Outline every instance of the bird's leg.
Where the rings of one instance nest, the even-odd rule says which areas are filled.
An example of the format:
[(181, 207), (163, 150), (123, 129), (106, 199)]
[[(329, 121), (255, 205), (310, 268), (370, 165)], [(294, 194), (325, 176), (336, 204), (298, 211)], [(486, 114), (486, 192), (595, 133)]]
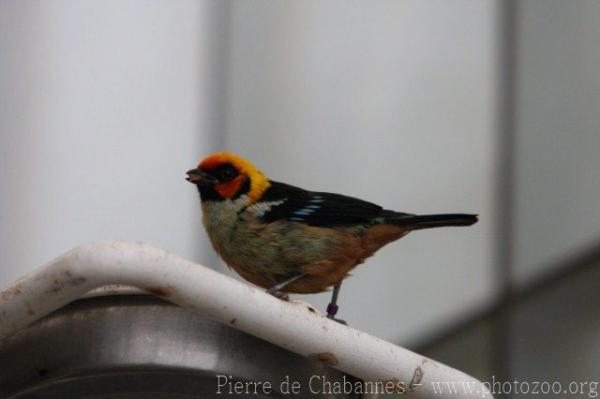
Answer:
[(295, 281), (305, 276), (305, 272), (300, 274), (292, 277), (280, 283), (276, 284), (266, 291), (268, 293), (276, 297), (285, 301), (289, 301), (289, 295), (283, 291), (289, 285)]
[(335, 314), (336, 315), (339, 308), (337, 304), (337, 301), (342, 282), (340, 281), (339, 283), (335, 285), (333, 289), (332, 298), (328, 306), (327, 307), (327, 317), (342, 324), (347, 325), (347, 323), (343, 320), (335, 318)]

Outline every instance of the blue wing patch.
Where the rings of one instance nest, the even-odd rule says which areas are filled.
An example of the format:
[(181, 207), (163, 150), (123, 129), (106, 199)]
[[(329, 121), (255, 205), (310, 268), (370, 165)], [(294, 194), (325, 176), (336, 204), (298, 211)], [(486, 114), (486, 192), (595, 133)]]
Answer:
[(279, 182), (272, 182), (271, 186), (266, 192), (262, 201), (279, 201), (285, 199), (281, 204), (274, 206), (262, 216), (263, 221), (268, 223), (280, 220), (287, 220), (293, 222), (304, 223), (314, 226), (337, 226), (361, 224), (371, 224), (383, 211), (382, 207), (372, 203), (355, 198), (337, 194), (321, 192), (313, 192)]

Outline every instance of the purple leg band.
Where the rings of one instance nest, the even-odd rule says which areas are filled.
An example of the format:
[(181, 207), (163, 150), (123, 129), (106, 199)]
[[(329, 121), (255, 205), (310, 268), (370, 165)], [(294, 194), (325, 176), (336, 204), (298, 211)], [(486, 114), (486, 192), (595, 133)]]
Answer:
[(328, 316), (333, 318), (337, 313), (338, 310), (338, 306), (335, 304), (330, 303), (327, 307), (327, 314)]

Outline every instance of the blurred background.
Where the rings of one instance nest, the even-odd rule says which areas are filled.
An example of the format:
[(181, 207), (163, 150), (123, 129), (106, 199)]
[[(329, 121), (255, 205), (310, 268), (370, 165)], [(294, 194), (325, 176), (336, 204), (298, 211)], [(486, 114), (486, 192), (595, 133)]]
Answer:
[[(202, 229), (196, 189), (184, 180), (184, 173), (210, 152), (227, 148), (249, 158), (271, 178), (311, 189), (338, 192), (360, 197), (400, 211), (419, 213), (465, 212), (480, 213), (480, 222), (472, 228), (419, 231), (384, 249), (354, 272), (342, 287), (340, 316), (356, 327), (438, 359), (485, 380), (591, 381), (600, 374), (600, 83), (600, 3), (590, 0), (429, 1), (407, 0), (300, 2), (189, 0), (23, 1), (0, 0), (0, 283), (4, 285), (71, 248), (90, 241), (117, 239), (146, 241), (232, 275), (215, 256)], [(299, 297), (324, 309), (330, 294)]]

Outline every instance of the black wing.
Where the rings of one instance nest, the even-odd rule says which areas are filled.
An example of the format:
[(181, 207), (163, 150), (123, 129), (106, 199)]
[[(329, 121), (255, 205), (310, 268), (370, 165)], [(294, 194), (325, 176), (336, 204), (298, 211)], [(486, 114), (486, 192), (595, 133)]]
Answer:
[(355, 198), (338, 194), (308, 191), (294, 186), (272, 181), (270, 186), (263, 196), (262, 201), (276, 202), (283, 201), (278, 205), (273, 206), (270, 210), (262, 215), (263, 222), (269, 223), (279, 220), (287, 220), (293, 222), (301, 222), (313, 226), (328, 227), (372, 223), (375, 218), (382, 216), (383, 208), (375, 204)]

